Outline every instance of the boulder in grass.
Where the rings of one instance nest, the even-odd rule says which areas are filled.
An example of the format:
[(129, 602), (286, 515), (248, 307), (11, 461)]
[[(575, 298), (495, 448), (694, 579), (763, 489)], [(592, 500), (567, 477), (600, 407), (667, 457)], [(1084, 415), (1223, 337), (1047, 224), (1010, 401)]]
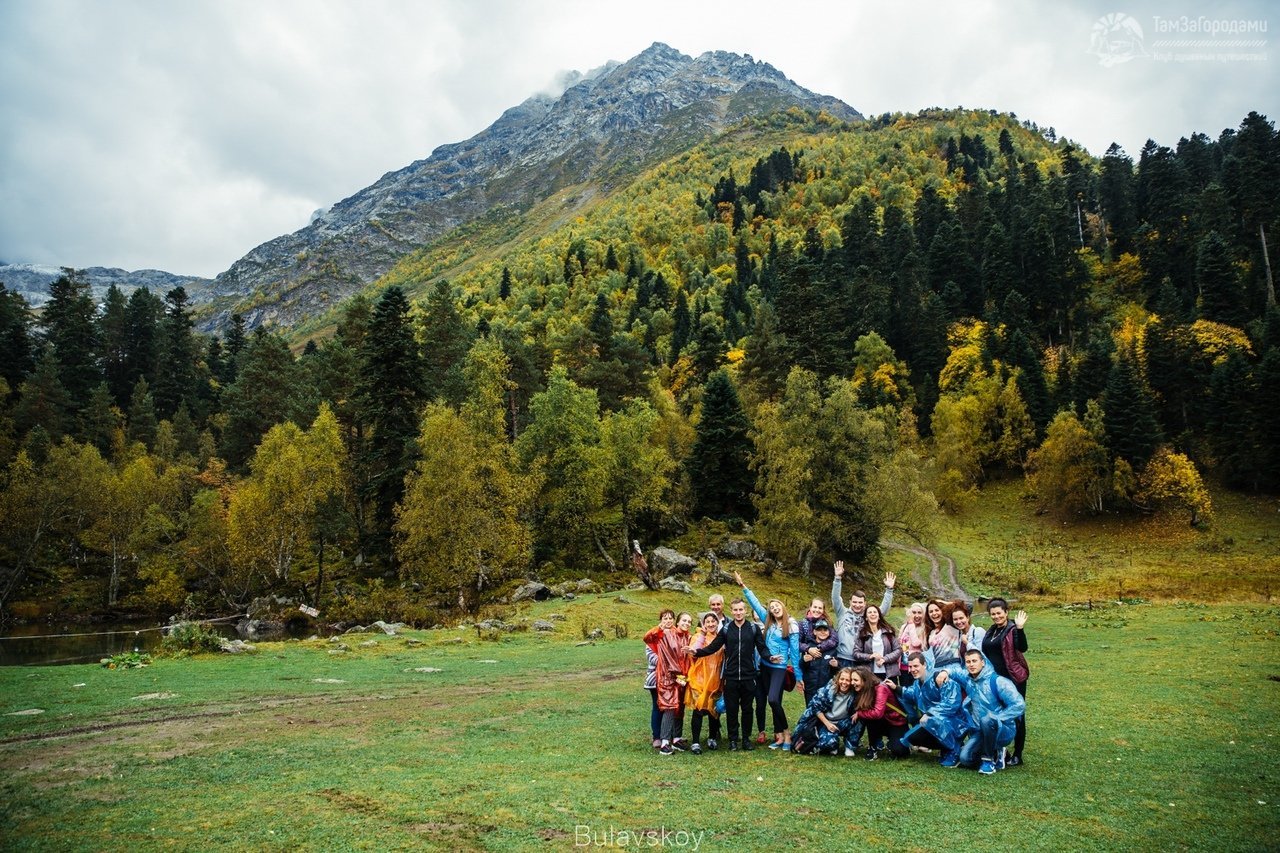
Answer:
[(382, 620), (377, 620), (369, 626), (370, 629), (377, 628), (381, 630), (384, 634), (391, 636), (395, 636), (398, 631), (406, 627), (405, 623), (387, 623)]
[(746, 540), (730, 539), (722, 543), (717, 550), (717, 555), (725, 559), (738, 560), (758, 560), (761, 553), (755, 544)]
[(241, 619), (236, 625), (236, 631), (243, 640), (258, 641), (281, 637), (286, 633), (284, 623), (272, 620), (250, 619)]
[(220, 640), (219, 648), (221, 652), (232, 654), (251, 653), (256, 651), (256, 647), (240, 639), (230, 640), (224, 638)]
[(697, 560), (666, 547), (659, 547), (654, 549), (649, 560), (649, 564), (654, 575), (663, 578), (678, 575), (690, 575), (698, 568)]
[(592, 593), (601, 591), (599, 585), (593, 580), (589, 578), (582, 578), (577, 581), (575, 590), (579, 593)]
[(692, 594), (692, 589), (688, 583), (677, 579), (673, 577), (665, 577), (659, 584), (661, 590), (673, 591), (685, 594)]
[(546, 620), (540, 619), (533, 622), (532, 626), (535, 631), (542, 632), (554, 632), (556, 629), (554, 624)]
[(527, 600), (540, 601), (550, 598), (552, 593), (549, 587), (542, 583), (535, 581), (530, 581), (519, 588), (511, 597), (511, 602), (516, 603)]

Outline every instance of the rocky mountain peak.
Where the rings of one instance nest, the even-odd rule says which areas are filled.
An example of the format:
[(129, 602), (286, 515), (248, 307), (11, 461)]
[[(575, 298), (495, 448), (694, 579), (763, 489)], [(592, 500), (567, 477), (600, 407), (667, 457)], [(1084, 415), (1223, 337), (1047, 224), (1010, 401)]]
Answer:
[[(559, 77), (560, 94), (540, 93), (505, 111), (492, 125), (469, 140), (438, 147), (429, 157), (386, 175), (369, 187), (314, 214), (308, 226), (255, 248), (218, 277), (209, 292), (216, 306), (205, 327), (220, 326), (233, 310), (241, 310), (251, 326), (266, 322), (290, 325), (311, 314), (321, 313), (388, 271), (400, 258), (460, 226), (495, 210), (523, 211), (565, 186), (591, 182), (609, 170), (637, 171), (665, 152), (695, 144), (752, 115), (795, 106), (825, 110), (847, 121), (861, 118), (857, 111), (835, 98), (817, 95), (795, 84), (774, 68), (751, 57), (717, 51), (691, 57), (657, 41), (627, 62), (610, 63), (586, 73), (570, 72)], [(242, 305), (244, 298), (255, 293), (268, 295), (253, 305)]]

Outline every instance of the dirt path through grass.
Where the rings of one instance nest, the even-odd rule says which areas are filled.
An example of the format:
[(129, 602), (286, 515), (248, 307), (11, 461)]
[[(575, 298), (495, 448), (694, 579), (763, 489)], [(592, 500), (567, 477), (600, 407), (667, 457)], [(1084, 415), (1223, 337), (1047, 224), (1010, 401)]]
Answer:
[[(972, 599), (969, 594), (960, 584), (957, 577), (955, 560), (947, 555), (935, 552), (918, 545), (910, 545), (883, 539), (879, 542), (883, 547), (907, 553), (923, 558), (930, 563), (930, 573), (928, 579), (923, 578), (918, 571), (913, 570), (913, 575), (917, 582), (931, 595), (946, 599)], [(946, 565), (945, 575), (942, 568), (943, 561)]]

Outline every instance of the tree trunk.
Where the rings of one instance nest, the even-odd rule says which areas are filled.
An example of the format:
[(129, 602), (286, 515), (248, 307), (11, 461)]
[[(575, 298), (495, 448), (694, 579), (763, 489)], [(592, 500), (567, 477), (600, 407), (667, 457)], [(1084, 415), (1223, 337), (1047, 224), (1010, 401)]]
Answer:
[(617, 567), (615, 562), (609, 555), (600, 538), (597, 530), (593, 526), (592, 531), (593, 540), (599, 552), (608, 566), (610, 571), (615, 571)]
[(1275, 290), (1263, 223), (1259, 221), (1259, 232), (1264, 262), (1265, 276), (1267, 287), (1267, 303), (1269, 307), (1276, 305), (1276, 299)]

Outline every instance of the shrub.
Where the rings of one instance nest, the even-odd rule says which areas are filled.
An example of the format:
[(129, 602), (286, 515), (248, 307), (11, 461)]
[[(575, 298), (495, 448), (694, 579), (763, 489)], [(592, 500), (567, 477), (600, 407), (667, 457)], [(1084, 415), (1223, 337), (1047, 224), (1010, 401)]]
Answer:
[(161, 653), (178, 657), (205, 652), (219, 652), (221, 645), (221, 636), (207, 624), (198, 622), (189, 621), (179, 623), (171, 627), (161, 641), (160, 648)]
[(125, 652), (101, 659), (100, 663), (104, 667), (110, 669), (129, 669), (147, 667), (152, 661), (152, 656), (146, 653), (132, 652)]

